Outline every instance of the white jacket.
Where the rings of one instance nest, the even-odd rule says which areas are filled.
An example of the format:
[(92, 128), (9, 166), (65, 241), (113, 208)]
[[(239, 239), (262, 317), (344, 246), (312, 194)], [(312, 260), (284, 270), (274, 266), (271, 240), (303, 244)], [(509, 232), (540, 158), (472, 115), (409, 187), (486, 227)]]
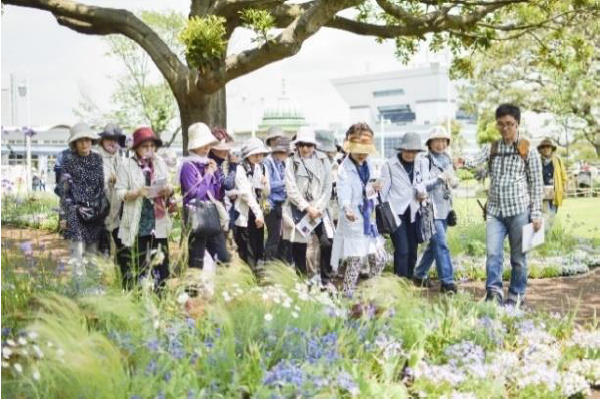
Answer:
[(417, 193), (426, 193), (424, 182), (428, 179), (428, 164), (426, 167), (421, 157), (416, 157), (414, 164), (414, 178), (412, 184), (406, 171), (396, 155), (386, 160), (381, 169), (381, 178), (383, 183), (383, 187), (381, 191), (382, 200), (390, 202), (393, 208), (398, 215), (402, 215), (410, 205), (411, 222), (414, 222), (417, 211), (419, 210), (420, 204), (416, 197)]
[[(253, 182), (248, 179), (244, 167), (241, 162), (236, 168), (235, 183), (235, 189), (238, 193), (234, 206), (239, 213), (234, 225), (241, 227), (247, 227), (249, 210), (251, 209), (257, 219), (264, 220), (264, 216), (259, 203), (262, 198), (256, 198), (255, 191), (255, 187), (253, 187)], [(266, 183), (261, 187), (262, 191), (261, 195), (265, 198), (270, 194), (270, 186), (268, 173), (263, 173), (264, 169), (264, 164), (254, 164), (253, 181), (259, 181), (264, 175), (266, 178)]]
[[(376, 247), (377, 241), (376, 237), (371, 237), (364, 234), (364, 229), (363, 216), (359, 208), (363, 201), (363, 185), (358, 173), (356, 166), (350, 158), (346, 157), (338, 169), (337, 182), (337, 192), (339, 208), (339, 217), (333, 242), (331, 260), (330, 264), (336, 270), (340, 260), (350, 257), (365, 257), (370, 253), (374, 253)], [(349, 221), (345, 215), (345, 208), (350, 207), (356, 218), (353, 222)], [(368, 158), (366, 161), (370, 172), (370, 176), (373, 176), (374, 167)], [(373, 216), (372, 222), (374, 225), (375, 221)]]
[(120, 222), (119, 214), (122, 202), (118, 197), (115, 188), (116, 182), (111, 182), (111, 176), (116, 178), (118, 169), (122, 162), (122, 158), (118, 153), (112, 154), (109, 153), (100, 145), (97, 152), (101, 155), (103, 161), (104, 183), (104, 187), (105, 193), (110, 203), (110, 211), (105, 220), (105, 225), (108, 231), (110, 232), (119, 226)]
[[(124, 201), (123, 212), (119, 228), (118, 235), (124, 245), (130, 247), (134, 244), (138, 232), (141, 214), (143, 199), (141, 196), (132, 201)], [(117, 173), (117, 180), (115, 186), (118, 199), (123, 201), (127, 192), (138, 189), (145, 186), (145, 177), (142, 170), (133, 158), (127, 158), (120, 166)], [(172, 226), (172, 222), (166, 209), (165, 212), (165, 217), (155, 221), (155, 238), (167, 238)], [(163, 178), (167, 178), (167, 184), (170, 189), (171, 187), (169, 175), (165, 162), (159, 157), (154, 155), (153, 161), (154, 169), (154, 179)]]

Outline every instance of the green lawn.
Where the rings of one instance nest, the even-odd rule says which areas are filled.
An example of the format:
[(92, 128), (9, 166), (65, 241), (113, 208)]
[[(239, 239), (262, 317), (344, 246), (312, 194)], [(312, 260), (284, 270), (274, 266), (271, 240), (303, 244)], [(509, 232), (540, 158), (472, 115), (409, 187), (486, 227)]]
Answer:
[[(600, 240), (600, 198), (568, 198), (559, 209), (558, 218), (562, 227), (570, 233), (577, 237), (592, 238), (596, 240)], [(455, 200), (454, 205), (460, 219), (459, 224), (464, 221), (468, 220), (478, 222), (482, 220), (482, 215), (481, 210), (475, 199), (471, 198), (468, 199), (460, 198)], [(480, 199), (481, 203), (485, 203), (485, 199)]]

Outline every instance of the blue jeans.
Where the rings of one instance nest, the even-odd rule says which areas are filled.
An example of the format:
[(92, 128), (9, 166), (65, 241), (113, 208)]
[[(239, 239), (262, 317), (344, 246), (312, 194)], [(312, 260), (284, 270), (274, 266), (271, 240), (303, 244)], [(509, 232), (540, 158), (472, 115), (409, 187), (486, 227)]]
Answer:
[(529, 223), (529, 210), (518, 215), (507, 217), (497, 217), (492, 215), (488, 215), (486, 226), (486, 247), (487, 251), (486, 270), (487, 277), (486, 282), (486, 289), (495, 291), (501, 293), (503, 292), (502, 278), (503, 268), (503, 243), (506, 235), (508, 235), (510, 247), (510, 252), (511, 272), (509, 290), (508, 294), (510, 298), (515, 300), (520, 297), (524, 297), (527, 284), (527, 277), (528, 273), (527, 268), (526, 255), (522, 250), (522, 230), (523, 226)]
[(394, 273), (400, 277), (413, 278), (413, 272), (417, 259), (417, 248), (418, 246), (416, 230), (416, 223), (410, 223), (410, 207), (408, 207), (404, 215), (399, 215), (401, 220), (401, 225), (390, 235), (394, 246)]
[(415, 277), (421, 279), (425, 279), (435, 259), (438, 276), (443, 285), (449, 285), (454, 283), (453, 274), (453, 267), (448, 246), (446, 237), (447, 225), (446, 219), (434, 219), (435, 229), (435, 233), (431, 238), (425, 251), (422, 256), (420, 261), (414, 273)]

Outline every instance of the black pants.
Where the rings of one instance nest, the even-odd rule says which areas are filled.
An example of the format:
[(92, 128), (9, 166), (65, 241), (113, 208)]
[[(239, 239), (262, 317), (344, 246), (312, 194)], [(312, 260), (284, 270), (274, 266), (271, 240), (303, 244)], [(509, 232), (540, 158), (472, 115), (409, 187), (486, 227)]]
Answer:
[(159, 247), (165, 258), (153, 267), (153, 276), (157, 282), (156, 286), (157, 290), (163, 287), (167, 278), (169, 277), (169, 261), (168, 240), (165, 238), (155, 238), (153, 235), (137, 236), (134, 246), (130, 247), (126, 247), (126, 253), (127, 261), (122, 269), (123, 281), (124, 288), (130, 289), (134, 286), (136, 279), (140, 276), (145, 276), (150, 269), (152, 260), (157, 254), (154, 250), (158, 250)]
[[(122, 276), (125, 276), (125, 272), (127, 268), (129, 260), (128, 250), (122, 243), (118, 235), (118, 228), (114, 228), (111, 232), (105, 229), (100, 233), (98, 247), (99, 252), (106, 256), (110, 256), (111, 250), (111, 241), (114, 241), (115, 245), (116, 259), (115, 258), (116, 263), (119, 267)], [(125, 288), (125, 281), (123, 278), (123, 285)]]
[(98, 243), (98, 249), (99, 253), (104, 254), (102, 255), (108, 256), (110, 255), (111, 247), (111, 232), (109, 231), (105, 228), (104, 227), (100, 233)]
[(247, 227), (236, 226), (234, 236), (235, 241), (237, 245), (240, 258), (245, 262), (254, 270), (259, 261), (264, 259), (264, 227), (257, 228), (255, 222), (256, 218), (251, 210), (249, 210)]
[(265, 256), (266, 260), (270, 260), (277, 259), (284, 260), (282, 244), (282, 204), (280, 203), (275, 205), (273, 209), (269, 213), (265, 215), (265, 224), (267, 228), (267, 238), (265, 246)]
[(416, 223), (411, 223), (410, 218), (410, 205), (403, 215), (399, 215), (401, 220), (401, 224), (391, 236), (394, 247), (394, 273), (399, 276), (408, 278), (412, 278), (417, 258), (417, 248), (418, 246), (416, 230)]
[[(332, 244), (331, 241), (327, 237), (323, 223), (315, 228), (314, 232), (317, 236), (319, 240), (320, 250), (320, 256), (319, 265), (321, 277), (323, 284), (327, 282), (329, 278), (331, 268), (330, 264)], [(307, 245), (306, 243), (292, 243), (292, 256), (297, 271), (302, 275), (306, 275), (307, 273), (306, 261)]]
[(190, 268), (198, 268), (203, 269), (203, 264), (205, 251), (206, 249), (216, 262), (225, 263), (230, 262), (231, 256), (227, 250), (225, 234), (226, 233), (222, 232), (217, 235), (211, 237), (194, 234), (190, 234), (188, 240), (188, 264)]

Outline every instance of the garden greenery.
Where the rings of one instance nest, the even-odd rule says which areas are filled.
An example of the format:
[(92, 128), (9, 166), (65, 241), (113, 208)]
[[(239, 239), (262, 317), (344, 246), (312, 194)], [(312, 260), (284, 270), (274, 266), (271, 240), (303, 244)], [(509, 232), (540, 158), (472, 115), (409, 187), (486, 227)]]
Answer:
[[(9, 397), (124, 397), (386, 397), (507, 397), (540, 398), (585, 397), (600, 381), (600, 338), (596, 319), (585, 326), (574, 325), (574, 312), (564, 317), (556, 314), (533, 313), (476, 301), (465, 293), (431, 302), (421, 298), (407, 282), (389, 274), (362, 283), (351, 301), (303, 282), (289, 266), (277, 263), (266, 265), (264, 276), (259, 282), (247, 266), (236, 263), (218, 270), (211, 288), (203, 288), (199, 296), (190, 298), (185, 283), (174, 281), (159, 299), (143, 280), (133, 292), (121, 292), (115, 266), (100, 260), (87, 264), (83, 275), (46, 260), (43, 264), (29, 264), (30, 248), (9, 248), (2, 253), (2, 391)], [(45, 269), (45, 284), (41, 275), (22, 271)], [(31, 289), (21, 286), (26, 279), (36, 287)]]

